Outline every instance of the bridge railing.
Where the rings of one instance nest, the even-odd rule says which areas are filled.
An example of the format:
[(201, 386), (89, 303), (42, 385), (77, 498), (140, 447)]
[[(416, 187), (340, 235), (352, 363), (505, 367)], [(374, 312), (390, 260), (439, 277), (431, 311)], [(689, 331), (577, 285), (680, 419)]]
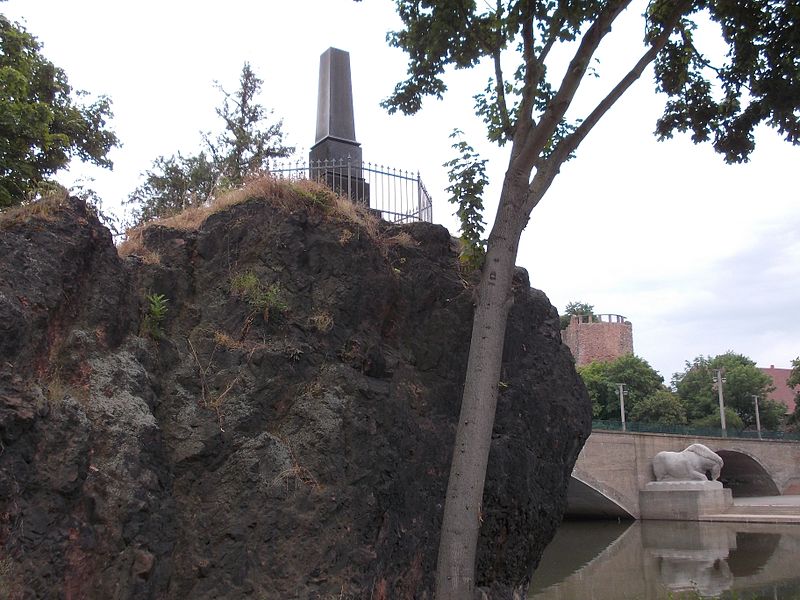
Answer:
[[(671, 425), (635, 422), (626, 422), (626, 432), (655, 433), (707, 437), (723, 437), (721, 428), (707, 428), (677, 425)], [(778, 440), (800, 440), (800, 433), (793, 432), (771, 431), (761, 430), (761, 439)], [(592, 420), (592, 430), (622, 431), (622, 422), (613, 420)], [(728, 428), (727, 433), (727, 438), (759, 439), (758, 431), (748, 430), (736, 430)]]

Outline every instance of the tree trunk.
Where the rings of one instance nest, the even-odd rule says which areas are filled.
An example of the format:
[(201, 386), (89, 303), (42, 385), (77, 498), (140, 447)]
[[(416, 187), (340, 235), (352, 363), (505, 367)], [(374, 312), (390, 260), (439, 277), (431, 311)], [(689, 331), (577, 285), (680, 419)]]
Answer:
[(497, 216), (489, 240), (486, 258), (478, 290), (466, 377), (447, 490), (436, 573), (436, 600), (471, 600), (475, 582), (474, 574), (476, 551), (481, 520), (481, 506), (496, 406), (507, 318), (511, 302), (512, 281), (520, 236), (526, 219), (522, 207), (527, 187), (527, 178), (509, 171), (506, 175)]
[[(562, 140), (548, 158), (542, 157), (542, 151), (563, 117), (585, 73), (589, 61), (613, 22), (629, 1), (621, 0), (607, 6), (602, 22), (595, 21), (585, 35), (555, 98), (536, 126), (528, 115), (533, 95), (522, 101), (524, 109), (514, 136), (509, 168), (506, 173), (497, 214), (488, 243), (486, 260), (478, 289), (467, 371), (445, 503), (436, 574), (436, 600), (473, 600), (475, 561), (481, 518), (481, 504), (497, 400), (507, 317), (510, 306), (513, 274), (520, 237), (530, 214), (549, 188), (561, 167), (595, 125), (638, 78), (664, 46), (682, 15), (691, 5), (690, 0), (681, 0), (675, 3), (662, 31), (635, 65), (573, 133)], [(537, 170), (532, 182), (528, 180), (535, 165)], [(524, 94), (536, 94), (531, 88)]]

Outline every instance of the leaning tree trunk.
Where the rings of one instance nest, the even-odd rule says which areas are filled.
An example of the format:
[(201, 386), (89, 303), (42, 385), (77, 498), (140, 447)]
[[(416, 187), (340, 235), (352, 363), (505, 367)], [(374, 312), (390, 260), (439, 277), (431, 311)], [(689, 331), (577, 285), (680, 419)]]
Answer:
[[(478, 290), (467, 372), (446, 497), (436, 575), (436, 600), (472, 600), (476, 551), (481, 518), (481, 504), (497, 399), (507, 317), (510, 304), (513, 273), (521, 233), (532, 210), (542, 198), (565, 162), (596, 124), (637, 79), (665, 45), (681, 17), (691, 6), (691, 0), (675, 0), (660, 34), (651, 40), (649, 47), (634, 66), (571, 134), (558, 143), (549, 157), (538, 160), (571, 102), (595, 50), (613, 22), (629, 1), (609, 3), (602, 20), (595, 22), (583, 38), (559, 91), (536, 126), (527, 116), (532, 108), (532, 96), (525, 96), (521, 106), (521, 119), (516, 126), (509, 168), (506, 174), (497, 215), (489, 240), (486, 259)], [(533, 180), (528, 181), (535, 164), (536, 170)]]
[(481, 504), (496, 407), (507, 318), (512, 296), (511, 291), (517, 251), (522, 229), (527, 215), (522, 214), (528, 179), (507, 174), (496, 219), (489, 239), (486, 258), (477, 294), (467, 371), (448, 484), (438, 556), (436, 580), (436, 600), (471, 600), (475, 582), (475, 558), (481, 519)]

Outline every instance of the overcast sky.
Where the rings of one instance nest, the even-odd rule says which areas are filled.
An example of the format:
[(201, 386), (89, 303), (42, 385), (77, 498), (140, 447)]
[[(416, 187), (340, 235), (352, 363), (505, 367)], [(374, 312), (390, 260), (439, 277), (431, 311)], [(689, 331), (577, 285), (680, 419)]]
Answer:
[[(668, 381), (690, 358), (733, 350), (751, 357), (761, 366), (787, 367), (800, 352), (800, 148), (790, 146), (769, 130), (758, 130), (756, 151), (748, 165), (727, 166), (708, 146), (694, 146), (686, 137), (658, 143), (652, 134), (664, 100), (654, 93), (649, 71), (589, 136), (535, 211), (523, 236), (518, 263), (528, 269), (533, 285), (545, 291), (560, 312), (572, 300), (593, 303), (597, 312), (623, 314), (633, 323), (635, 353), (650, 362)], [(233, 92), (245, 60), (264, 81), (262, 102), (283, 119), (288, 140), (304, 158), (314, 141), (319, 55), (330, 46), (350, 51), (357, 133), (366, 160), (419, 171), (434, 200), (434, 220), (456, 233), (457, 223), (446, 200), (447, 173), (441, 164), (453, 156), (448, 135), (457, 126), (490, 162), (491, 186), (486, 195), (487, 221), (492, 220), (508, 155), (488, 143), (472, 108), (472, 95), (484, 87), (490, 73), (485, 68), (451, 74), (445, 101), (428, 100), (416, 117), (390, 116), (379, 105), (406, 72), (405, 54), (386, 45), (385, 33), (400, 26), (390, 0), (225, 1), (153, 0), (119, 3), (106, 0), (8, 0), (0, 10), (22, 24), (44, 44), (44, 54), (67, 72), (73, 87), (111, 96), (115, 116), (113, 127), (124, 145), (112, 153), (114, 172), (78, 166), (60, 178), (68, 185), (74, 177), (92, 177), (106, 208), (117, 212), (155, 156), (197, 152), (203, 131), (218, 131), (221, 125), (213, 110), (221, 102), (214, 80)], [(572, 116), (580, 116), (617, 73), (631, 67), (642, 37), (641, 5), (628, 9), (596, 66), (600, 77), (589, 82), (586, 98), (579, 97)], [(714, 50), (712, 35), (705, 42)]]

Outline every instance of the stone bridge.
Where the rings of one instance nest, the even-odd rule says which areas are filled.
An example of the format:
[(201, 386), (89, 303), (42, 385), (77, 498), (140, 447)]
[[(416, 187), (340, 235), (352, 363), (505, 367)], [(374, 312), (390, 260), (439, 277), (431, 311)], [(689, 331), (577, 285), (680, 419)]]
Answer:
[(568, 493), (568, 515), (614, 518), (639, 518), (639, 491), (649, 482), (654, 480), (651, 465), (653, 457), (660, 451), (681, 451), (694, 442), (704, 444), (722, 457), (725, 463), (719, 480), (731, 489), (734, 497), (800, 494), (800, 442), (792, 441), (702, 437), (595, 430), (589, 437), (574, 467)]

